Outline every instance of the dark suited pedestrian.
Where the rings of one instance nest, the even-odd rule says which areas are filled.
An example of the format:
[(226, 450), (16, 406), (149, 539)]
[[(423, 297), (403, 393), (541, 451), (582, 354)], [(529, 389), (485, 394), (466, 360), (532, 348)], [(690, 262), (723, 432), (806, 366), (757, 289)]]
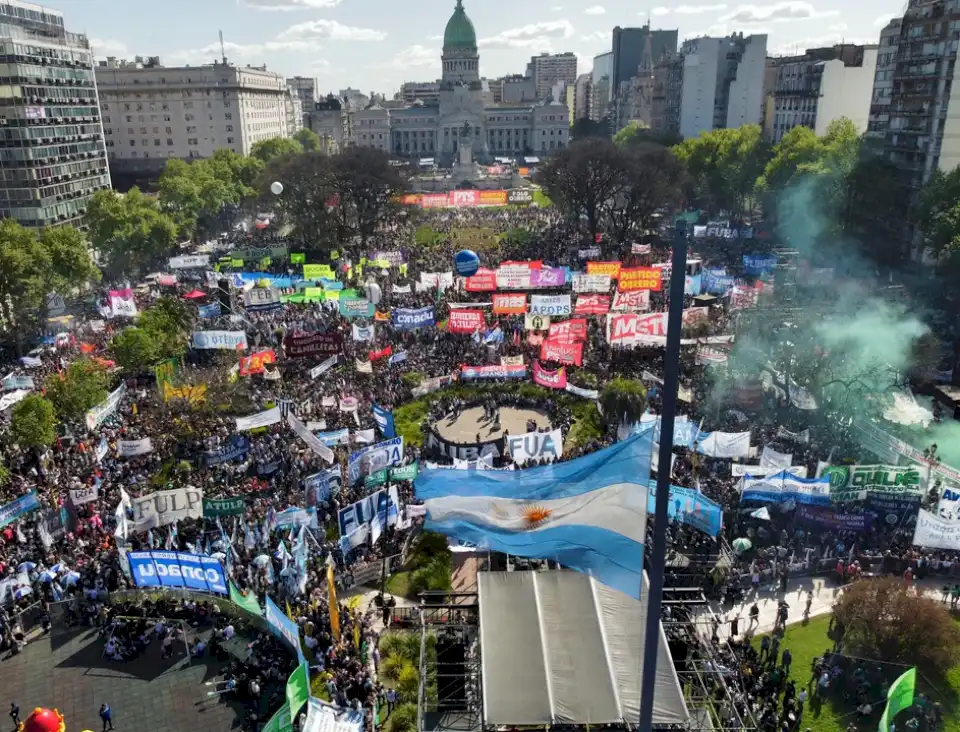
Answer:
[(11, 701), (9, 715), (12, 719), (14, 730), (19, 729), (20, 723), (20, 711), (19, 706), (15, 703)]

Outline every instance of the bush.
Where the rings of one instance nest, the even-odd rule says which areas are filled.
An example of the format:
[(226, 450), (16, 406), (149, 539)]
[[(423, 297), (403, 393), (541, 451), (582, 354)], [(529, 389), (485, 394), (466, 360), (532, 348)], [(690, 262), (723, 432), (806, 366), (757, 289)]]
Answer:
[(416, 703), (405, 703), (397, 706), (387, 719), (384, 725), (384, 732), (416, 732), (418, 708)]
[(412, 573), (409, 585), (411, 595), (416, 596), (425, 591), (448, 591), (452, 589), (452, 558), (448, 551), (447, 555), (439, 555), (422, 567)]
[(420, 385), (425, 380), (425, 375), (421, 372), (417, 372), (416, 371), (404, 373), (401, 377), (401, 381), (406, 387), (413, 388)]
[(884, 661), (916, 666), (940, 674), (960, 660), (960, 629), (943, 605), (919, 594), (916, 589), (908, 589), (902, 580), (895, 578), (860, 580), (848, 587), (835, 606), (834, 615), (845, 627), (844, 641), (847, 653)]

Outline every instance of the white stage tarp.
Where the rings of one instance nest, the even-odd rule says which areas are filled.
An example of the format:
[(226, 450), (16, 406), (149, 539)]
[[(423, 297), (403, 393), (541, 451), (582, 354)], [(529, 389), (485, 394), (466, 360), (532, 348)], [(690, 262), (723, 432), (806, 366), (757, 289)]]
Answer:
[[(600, 584), (588, 576), (570, 571), (542, 572), (482, 572), (478, 574), (484, 716), (487, 724), (508, 726), (561, 724), (593, 724), (638, 723), (647, 607), (648, 582), (645, 574), (641, 602)], [(654, 725), (684, 725), (689, 717), (664, 633), (661, 627), (653, 716)]]

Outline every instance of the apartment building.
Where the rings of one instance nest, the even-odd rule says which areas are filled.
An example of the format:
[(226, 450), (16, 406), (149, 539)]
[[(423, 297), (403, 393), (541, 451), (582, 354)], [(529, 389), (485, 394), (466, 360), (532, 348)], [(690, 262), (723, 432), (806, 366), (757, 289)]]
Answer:
[[(559, 54), (549, 54), (545, 53), (532, 57), (528, 65), (526, 76), (533, 80), (536, 99), (541, 100), (551, 99), (553, 90), (560, 81), (566, 86), (573, 86), (577, 78), (577, 57), (572, 51)], [(558, 99), (554, 101), (564, 101)]]
[(227, 63), (190, 67), (164, 67), (158, 57), (136, 58), (133, 62), (110, 58), (96, 69), (106, 146), (111, 169), (116, 174), (158, 175), (170, 158), (192, 159), (210, 157), (218, 149), (225, 148), (246, 156), (256, 142), (277, 137), (289, 137), (296, 132), (298, 115), (284, 77), (261, 67), (240, 67)]
[(1, 52), (0, 75), (5, 93), (0, 96), (0, 216), (13, 219), (30, 228), (65, 225), (80, 226), (90, 197), (97, 191), (111, 186), (101, 125), (93, 58), (87, 37), (66, 31), (62, 14), (58, 11), (17, 0), (0, 0), (0, 42)]

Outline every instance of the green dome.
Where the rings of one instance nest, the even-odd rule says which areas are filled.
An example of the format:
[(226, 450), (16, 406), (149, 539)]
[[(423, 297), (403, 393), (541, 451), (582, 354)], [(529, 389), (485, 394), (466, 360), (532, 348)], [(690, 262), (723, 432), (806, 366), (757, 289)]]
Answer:
[(462, 4), (462, 0), (458, 0), (454, 12), (445, 28), (443, 45), (443, 49), (477, 49), (476, 33), (472, 22), (466, 14)]

